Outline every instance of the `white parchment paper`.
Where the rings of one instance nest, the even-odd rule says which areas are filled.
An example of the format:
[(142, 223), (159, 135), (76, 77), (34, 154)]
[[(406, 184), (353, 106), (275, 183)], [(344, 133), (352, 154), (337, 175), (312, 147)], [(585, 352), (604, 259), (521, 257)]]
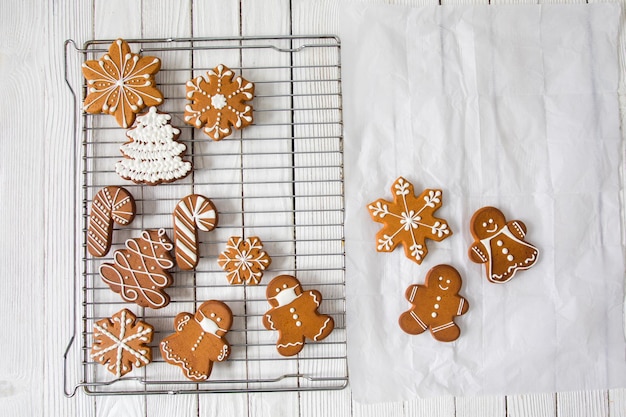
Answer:
[[(621, 152), (617, 90), (618, 80), (617, 36), (620, 7), (615, 4), (441, 7), (415, 7), (343, 5), (341, 29), (345, 122), (347, 318), (350, 383), (356, 400), (363, 402), (391, 401), (439, 395), (480, 395), (598, 389), (626, 386), (625, 346), (622, 315), (624, 265), (619, 201)], [(407, 259), (401, 247), (391, 254), (375, 252), (375, 235), (381, 225), (372, 221), (365, 206), (381, 197), (392, 201), (391, 186), (397, 176), (405, 176), (419, 193), (425, 188), (443, 189), (443, 206), (434, 214), (447, 220), (455, 234), (442, 242), (426, 241), (430, 252), (421, 266)], [(482, 265), (472, 263), (466, 253), (472, 241), (468, 223), (474, 211), (487, 204), (499, 207), (510, 220), (522, 220), (528, 228), (527, 240), (540, 249), (539, 262), (530, 270), (522, 271), (506, 284), (488, 283)], [(426, 272), (437, 264), (451, 264), (465, 279), (461, 294), (470, 302), (470, 312), (456, 319), (462, 336), (453, 343), (436, 342), (428, 332), (415, 336), (404, 334), (397, 324), (399, 315), (410, 307), (403, 294), (409, 285), (423, 282)]]

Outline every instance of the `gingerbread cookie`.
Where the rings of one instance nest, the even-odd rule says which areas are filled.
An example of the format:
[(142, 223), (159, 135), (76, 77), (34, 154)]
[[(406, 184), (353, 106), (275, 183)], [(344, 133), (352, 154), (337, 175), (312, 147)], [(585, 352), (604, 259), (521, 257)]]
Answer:
[(303, 290), (300, 283), (295, 277), (288, 275), (280, 275), (273, 279), (267, 286), (266, 295), (268, 301), (272, 307), (263, 315), (263, 324), (269, 330), (278, 330), (278, 338), (276, 346), (279, 353), (284, 356), (292, 356), (298, 354), (304, 347), (305, 337), (314, 341), (319, 341), (327, 337), (334, 328), (334, 320), (330, 316), (318, 313), (318, 309), (322, 300), (321, 294), (315, 290)]
[(401, 176), (394, 183), (391, 188), (395, 201), (387, 201), (380, 198), (367, 206), (373, 221), (384, 224), (377, 234), (377, 252), (391, 252), (400, 244), (404, 246), (405, 255), (414, 262), (421, 264), (428, 252), (425, 241), (428, 238), (439, 242), (453, 234), (445, 220), (434, 217), (434, 212), (442, 206), (442, 190), (427, 189), (418, 196), (414, 195), (413, 185)]
[(89, 60), (82, 64), (82, 72), (87, 81), (87, 95), (84, 101), (84, 111), (93, 114), (102, 113), (114, 115), (120, 127), (129, 128), (135, 120), (135, 115), (147, 106), (155, 106), (163, 103), (163, 94), (157, 89), (154, 75), (159, 71), (161, 63), (158, 58), (151, 56), (141, 57), (137, 54), (132, 53), (127, 42), (122, 39), (118, 39), (111, 44), (107, 53), (97, 60)]
[(167, 271), (175, 266), (170, 251), (173, 246), (164, 229), (143, 231), (140, 238), (128, 239), (125, 244), (126, 249), (121, 249), (114, 252), (114, 264), (105, 263), (100, 266), (100, 274), (104, 282), (115, 292), (120, 294), (125, 301), (134, 302), (143, 307), (149, 307), (155, 309), (165, 307), (170, 301), (169, 295), (163, 290), (172, 284), (172, 277)]
[(241, 129), (251, 124), (253, 120), (252, 112), (254, 108), (246, 102), (253, 98), (254, 92), (254, 84), (246, 80), (240, 76), (234, 77), (234, 72), (223, 65), (219, 65), (212, 70), (209, 70), (205, 75), (197, 77), (187, 82), (186, 87), (186, 97), (192, 102), (186, 105), (184, 117), (185, 122), (197, 128), (202, 128), (205, 133), (215, 141), (219, 141), (232, 133), (232, 128)]
[(198, 265), (199, 257), (198, 230), (209, 232), (217, 226), (218, 218), (217, 211), (210, 199), (198, 194), (192, 194), (185, 197), (178, 202), (173, 213), (175, 252), (177, 265), (183, 270), (192, 270)]
[(101, 188), (95, 195), (91, 204), (87, 233), (87, 248), (91, 255), (98, 257), (103, 257), (108, 253), (112, 242), (113, 223), (120, 225), (128, 225), (134, 218), (136, 209), (134, 199), (130, 193), (122, 187), (112, 186)]
[(152, 340), (154, 331), (152, 326), (140, 320), (130, 311), (126, 309), (122, 309), (111, 317), (102, 319), (94, 323), (93, 344), (91, 350), (91, 358), (102, 364), (117, 377), (123, 376), (135, 368), (143, 367), (152, 361), (151, 349), (148, 345)]
[(432, 335), (438, 341), (448, 342), (456, 340), (460, 334), (460, 330), (454, 321), (455, 317), (467, 313), (470, 304), (459, 293), (462, 283), (461, 277), (456, 269), (448, 265), (439, 265), (434, 267), (427, 273), (424, 285), (412, 285), (407, 288), (405, 295), (408, 301), (412, 304), (412, 308), (400, 316), (399, 325), (406, 333), (415, 335), (422, 333), (429, 328)]
[(181, 131), (170, 124), (171, 117), (169, 114), (157, 111), (156, 107), (150, 107), (147, 111), (137, 116), (136, 122), (133, 128), (127, 131), (126, 136), (131, 140), (120, 147), (120, 151), (126, 157), (116, 163), (115, 170), (121, 177), (139, 184), (156, 185), (162, 183), (169, 183), (185, 177), (191, 172), (192, 166), (191, 162), (185, 161), (181, 158), (186, 149), (185, 145), (177, 141)]
[(173, 365), (179, 366), (187, 378), (196, 381), (206, 380), (210, 376), (214, 362), (226, 361), (230, 354), (230, 346), (225, 336), (232, 324), (232, 313), (230, 309), (224, 302), (210, 300), (201, 304), (194, 316), (186, 311), (177, 315), (174, 323), (175, 333), (164, 338), (160, 345), (160, 350), (165, 361)]
[(227, 272), (227, 278), (230, 284), (241, 284), (245, 282), (250, 285), (257, 285), (261, 280), (264, 270), (271, 264), (271, 258), (263, 249), (262, 241), (255, 236), (244, 239), (241, 237), (230, 237), (226, 246), (226, 250), (219, 255), (218, 260), (218, 264), (223, 270)]
[(538, 249), (524, 240), (527, 230), (525, 224), (519, 220), (507, 221), (503, 213), (495, 207), (484, 207), (475, 212), (471, 220), (471, 230), (474, 240), (468, 252), (470, 259), (477, 263), (485, 263), (487, 279), (495, 283), (504, 283), (511, 279), (517, 271), (527, 269), (534, 265), (538, 258)]

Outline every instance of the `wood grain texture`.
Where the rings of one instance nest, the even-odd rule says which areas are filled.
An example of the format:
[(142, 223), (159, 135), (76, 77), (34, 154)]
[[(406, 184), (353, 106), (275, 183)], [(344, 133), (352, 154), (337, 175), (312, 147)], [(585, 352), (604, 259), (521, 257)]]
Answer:
[[(18, 335), (19, 345), (11, 338), (4, 338), (0, 343), (0, 407), (3, 415), (18, 416), (48, 415), (81, 416), (216, 416), (221, 415), (384, 416), (593, 416), (626, 416), (626, 390), (620, 390), (467, 399), (439, 398), (391, 404), (363, 405), (352, 403), (349, 389), (341, 391), (249, 396), (244, 394), (230, 395), (135, 397), (89, 397), (80, 392), (71, 400), (63, 399), (61, 389), (62, 372), (60, 359), (69, 336), (68, 319), (71, 313), (73, 223), (72, 219), (74, 174), (70, 165), (63, 162), (71, 152), (71, 99), (63, 81), (63, 41), (68, 38), (84, 41), (91, 38), (166, 36), (190, 33), (195, 36), (239, 35), (242, 27), (256, 20), (257, 28), (273, 34), (286, 29), (283, 16), (277, 26), (267, 24), (254, 14), (261, 6), (235, 0), (200, 0), (188, 2), (149, 2), (64, 0), (55, 2), (0, 2), (0, 16), (5, 17), (1, 31), (3, 42), (0, 51), (0, 119), (5, 127), (0, 135), (4, 148), (0, 156), (0, 200), (4, 205), (0, 226), (9, 231), (9, 239), (2, 241), (2, 276), (16, 278), (0, 280), (0, 292), (3, 296), (2, 314), (33, 324), (26, 333), (17, 321), (5, 322), (5, 334)], [(336, 33), (336, 20), (322, 22), (303, 13), (308, 8), (294, 0), (291, 24), (295, 33)], [(44, 97), (46, 117), (36, 120), (32, 119), (23, 97)], [(314, 4), (319, 13), (336, 13), (338, 3), (333, 0)], [(6, 204), (16, 195), (30, 203), (17, 210)], [(397, 4), (437, 4), (432, 1), (397, 0)], [(35, 235), (44, 230), (44, 238), (36, 244), (25, 237)], [(621, 31), (620, 63), (623, 69), (623, 46), (626, 31)], [(32, 299), (44, 300), (41, 308), (31, 308)], [(620, 98), (624, 104), (624, 85), (620, 82)], [(265, 19), (271, 10), (260, 14)], [(32, 70), (41, 77), (32, 77)]]
[[(0, 54), (0, 78), (5, 81), (0, 84), (0, 120), (3, 126), (2, 141), (4, 148), (0, 158), (0, 197), (3, 204), (0, 226), (12, 234), (0, 243), (3, 260), (0, 267), (3, 278), (0, 284), (0, 292), (4, 297), (3, 316), (7, 318), (3, 331), (6, 336), (0, 343), (0, 351), (4, 352), (0, 360), (0, 409), (8, 415), (35, 415), (43, 413), (42, 399), (44, 391), (41, 381), (46, 349), (45, 344), (46, 305), (40, 301), (44, 299), (44, 215), (44, 156), (41, 150), (45, 142), (46, 120), (32, 108), (30, 103), (43, 108), (45, 59), (41, 61), (40, 56), (46, 56), (46, 40), (44, 31), (30, 31), (30, 25), (43, 26), (47, 19), (48, 7), (25, 9), (15, 2), (3, 2), (0, 6), (0, 16), (12, 16), (4, 19), (0, 32), (3, 42)], [(32, 301), (37, 303), (33, 309)]]

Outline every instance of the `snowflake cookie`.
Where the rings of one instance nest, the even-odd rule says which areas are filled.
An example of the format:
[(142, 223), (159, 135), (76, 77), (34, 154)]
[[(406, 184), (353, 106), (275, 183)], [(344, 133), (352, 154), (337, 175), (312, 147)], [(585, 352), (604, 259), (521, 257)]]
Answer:
[(186, 87), (186, 97), (192, 102), (185, 107), (184, 118), (185, 122), (197, 128), (202, 128), (205, 133), (215, 141), (219, 141), (232, 133), (232, 128), (241, 129), (251, 124), (253, 120), (252, 113), (253, 107), (245, 102), (252, 100), (254, 93), (254, 84), (246, 80), (240, 76), (234, 77), (234, 72), (222, 64), (209, 71), (205, 75), (197, 77), (187, 82)]
[(271, 264), (271, 258), (263, 249), (261, 240), (257, 237), (251, 237), (244, 239), (241, 237), (230, 237), (226, 245), (226, 250), (219, 255), (218, 260), (219, 265), (226, 273), (230, 284), (241, 284), (245, 282), (250, 285), (257, 285), (261, 280), (264, 270)]
[(117, 377), (123, 376), (135, 368), (143, 367), (151, 362), (151, 350), (148, 345), (152, 340), (154, 331), (152, 326), (140, 320), (130, 311), (125, 308), (110, 317), (99, 320), (94, 325), (93, 343), (91, 351), (91, 358), (102, 364)]
[(441, 241), (453, 234), (445, 220), (434, 217), (434, 213), (442, 204), (442, 190), (425, 189), (420, 195), (415, 196), (412, 184), (402, 177), (398, 177), (391, 188), (394, 198), (393, 202), (380, 199), (368, 204), (368, 209), (373, 220), (383, 224), (383, 228), (377, 233), (377, 251), (382, 252), (392, 252), (401, 242), (404, 247), (406, 256), (420, 265), (428, 252), (425, 241), (426, 237), (436, 241)]
[(117, 39), (111, 44), (107, 53), (97, 60), (88, 60), (82, 66), (82, 72), (87, 81), (87, 95), (84, 101), (84, 111), (95, 114), (102, 113), (114, 115), (120, 127), (127, 128), (133, 124), (136, 114), (147, 106), (154, 106), (163, 103), (163, 94), (156, 88), (155, 75), (159, 70), (161, 63), (158, 58), (151, 56), (141, 57), (137, 54), (132, 53), (127, 42), (122, 39)]

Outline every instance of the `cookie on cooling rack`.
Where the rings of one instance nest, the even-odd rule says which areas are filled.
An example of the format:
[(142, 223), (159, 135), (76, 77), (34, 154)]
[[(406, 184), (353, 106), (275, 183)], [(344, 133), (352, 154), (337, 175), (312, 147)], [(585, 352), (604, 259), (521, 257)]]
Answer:
[(128, 43), (122, 39), (117, 39), (111, 44), (107, 53), (97, 60), (88, 60), (82, 64), (82, 72), (87, 81), (87, 94), (84, 101), (83, 106), (85, 112), (95, 114), (101, 113), (113, 115), (120, 126), (124, 128), (129, 128), (135, 120), (135, 115), (147, 106), (153, 106), (160, 105), (163, 101), (163, 93), (156, 87), (155, 74), (160, 70), (161, 62), (159, 58), (151, 56), (140, 57), (138, 54), (132, 53)]
[(164, 338), (160, 345), (160, 349), (164, 360), (173, 365), (180, 367), (187, 378), (194, 381), (203, 381), (209, 378), (213, 367), (213, 363), (225, 361), (229, 356), (231, 351), (229, 343), (225, 337), (231, 326), (233, 317), (230, 308), (222, 301), (210, 300), (201, 304), (195, 314), (184, 312), (177, 315), (174, 322), (175, 333)]
[(152, 359), (151, 349), (148, 345), (152, 340), (154, 331), (153, 327), (147, 323), (138, 319), (132, 312), (126, 309), (122, 309), (111, 317), (99, 320), (94, 323), (93, 343), (90, 354), (91, 358), (105, 366), (112, 373), (117, 377), (121, 377), (130, 372), (135, 368), (143, 367), (150, 363)]
[(185, 106), (184, 122), (204, 131), (213, 141), (218, 141), (230, 135), (234, 129), (242, 129), (253, 122), (253, 107), (248, 102), (253, 98), (255, 86), (252, 82), (246, 80), (240, 76), (235, 77), (234, 72), (224, 65), (219, 65), (204, 75), (194, 78), (186, 83), (186, 97), (191, 102)]
[(87, 247), (90, 254), (96, 257), (103, 257), (109, 252), (112, 241), (113, 225), (114, 223), (122, 226), (130, 224), (134, 218), (136, 209), (133, 196), (124, 188), (116, 186), (108, 186), (99, 190), (94, 197), (91, 205), (87, 233)]

